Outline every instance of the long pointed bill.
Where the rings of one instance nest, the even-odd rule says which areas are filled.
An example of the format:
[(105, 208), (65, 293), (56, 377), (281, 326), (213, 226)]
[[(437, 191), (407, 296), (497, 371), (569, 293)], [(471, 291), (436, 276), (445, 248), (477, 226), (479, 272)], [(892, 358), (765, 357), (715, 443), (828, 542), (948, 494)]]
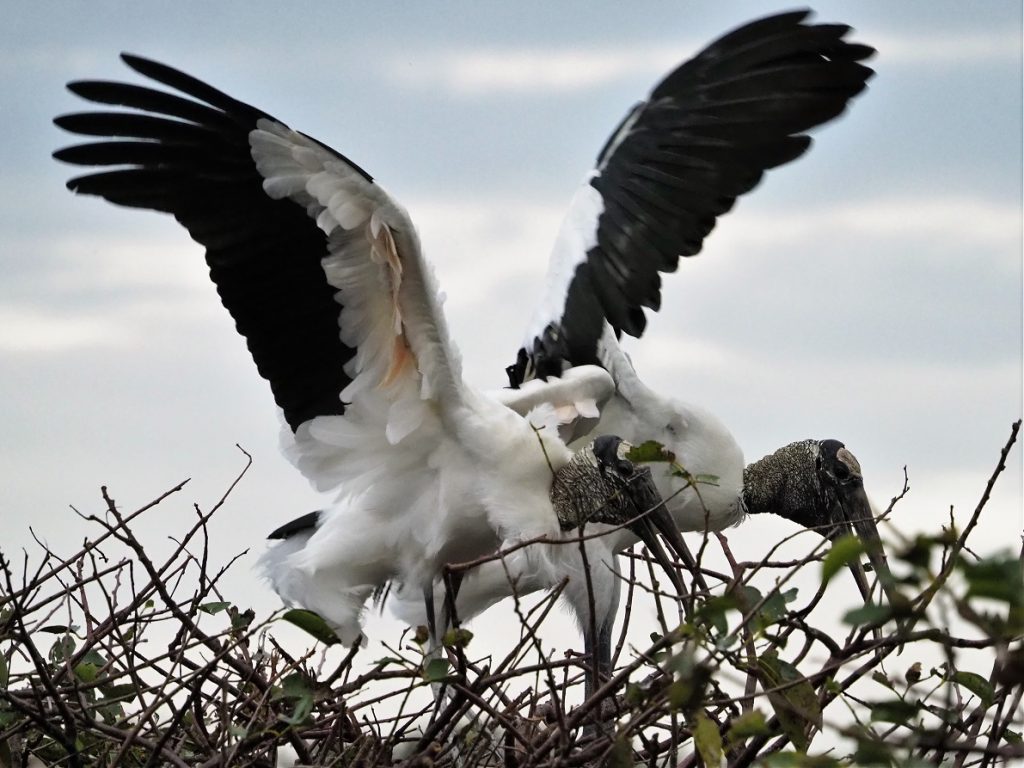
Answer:
[(667, 575), (679, 596), (687, 593), (675, 563), (668, 555), (662, 545), (659, 535), (663, 538), (675, 556), (689, 569), (695, 569), (696, 564), (680, 534), (654, 483), (650, 467), (637, 468), (636, 474), (630, 480), (630, 493), (638, 509), (645, 513), (628, 526), (641, 540)]
[[(851, 528), (864, 545), (866, 553), (880, 585), (891, 607), (895, 607), (899, 601), (877, 529), (871, 507), (861, 482), (855, 482), (840, 487), (840, 498), (835, 515), (838, 526), (847, 530)], [(865, 601), (869, 600), (870, 588), (862, 565), (859, 560), (849, 565)]]

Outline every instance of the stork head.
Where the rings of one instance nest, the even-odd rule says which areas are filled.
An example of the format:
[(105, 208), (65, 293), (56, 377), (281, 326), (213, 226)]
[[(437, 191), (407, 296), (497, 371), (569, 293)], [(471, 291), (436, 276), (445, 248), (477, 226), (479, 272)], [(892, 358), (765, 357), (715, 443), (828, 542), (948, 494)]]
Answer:
[[(874, 520), (874, 515), (864, 489), (861, 467), (854, 455), (837, 439), (799, 441), (786, 446), (748, 466), (744, 472), (744, 502), (749, 513), (771, 513), (785, 517), (830, 539), (835, 539), (845, 533), (853, 532), (860, 538), (870, 561), (891, 601), (891, 576)], [(851, 566), (859, 588), (867, 596), (867, 582), (860, 562)]]
[(577, 452), (569, 463), (556, 473), (550, 492), (550, 497), (562, 530), (570, 530), (592, 522), (626, 527), (641, 539), (664, 570), (679, 594), (685, 589), (674, 564), (662, 547), (659, 534), (678, 558), (685, 559), (685, 546), (655, 484), (649, 467), (637, 465), (625, 458), (632, 445), (616, 436), (601, 436)]

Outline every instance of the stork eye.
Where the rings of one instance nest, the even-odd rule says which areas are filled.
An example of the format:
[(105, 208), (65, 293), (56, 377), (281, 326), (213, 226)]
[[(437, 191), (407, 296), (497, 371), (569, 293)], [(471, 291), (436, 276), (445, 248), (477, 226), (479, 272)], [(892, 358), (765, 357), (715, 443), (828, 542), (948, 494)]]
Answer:
[(635, 468), (631, 462), (624, 460), (618, 462), (617, 466), (619, 474), (624, 477), (630, 477), (633, 475)]
[(837, 479), (841, 481), (844, 481), (850, 478), (851, 474), (850, 469), (843, 463), (841, 462), (836, 464), (834, 473)]

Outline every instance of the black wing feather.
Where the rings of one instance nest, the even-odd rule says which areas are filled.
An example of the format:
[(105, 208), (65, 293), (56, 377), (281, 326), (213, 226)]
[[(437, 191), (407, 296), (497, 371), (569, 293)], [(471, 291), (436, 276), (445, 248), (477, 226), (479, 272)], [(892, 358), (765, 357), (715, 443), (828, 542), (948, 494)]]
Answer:
[[(190, 98), (137, 85), (99, 81), (69, 83), (70, 91), (92, 102), (123, 107), (129, 111), (88, 112), (57, 117), (55, 124), (78, 135), (111, 139), (60, 149), (54, 156), (70, 164), (108, 168), (69, 180), (71, 191), (99, 196), (118, 205), (151, 209), (172, 214), (206, 250), (206, 262), (221, 299), (246, 341), (260, 374), (269, 381), (275, 399), (293, 430), (314, 416), (344, 413), (339, 394), (350, 381), (343, 368), (355, 352), (340, 341), (338, 324), (341, 307), (321, 268), (321, 260), (326, 254), (326, 238), (303, 208), (288, 200), (273, 200), (263, 192), (261, 178), (251, 158), (248, 135), (259, 119), (273, 117), (167, 65), (126, 54), (121, 57), (133, 70)], [(338, 154), (370, 180), (369, 175)]]
[(861, 62), (875, 53), (872, 47), (844, 40), (851, 28), (840, 24), (804, 24), (810, 12), (802, 9), (757, 20), (726, 34), (664, 77), (653, 89), (648, 101), (633, 108), (602, 149), (590, 184), (599, 192), (604, 206), (596, 225), (596, 245), (579, 261), (564, 298), (561, 317), (551, 317), (542, 331), (521, 350), (508, 372), (513, 387), (534, 376), (560, 375), (565, 366), (599, 362), (598, 343), (606, 321), (617, 334), (641, 335), (647, 323), (642, 307), (660, 307), (660, 272), (674, 271), (680, 258), (698, 253), (719, 216), (730, 210), (738, 197), (756, 187), (765, 172), (800, 157), (811, 144), (805, 132), (840, 115), (854, 96), (863, 91), (874, 72)]

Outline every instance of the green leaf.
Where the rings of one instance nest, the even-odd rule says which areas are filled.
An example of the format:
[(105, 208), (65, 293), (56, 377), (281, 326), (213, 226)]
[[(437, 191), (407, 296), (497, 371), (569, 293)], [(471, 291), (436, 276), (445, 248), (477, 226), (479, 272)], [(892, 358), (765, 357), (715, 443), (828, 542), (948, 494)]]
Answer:
[(78, 663), (73, 669), (73, 673), (81, 682), (89, 683), (95, 682), (98, 677), (100, 667), (94, 664), (86, 662)]
[(637, 445), (632, 446), (625, 455), (626, 459), (634, 463), (651, 462), (674, 462), (676, 457), (672, 452), (668, 450), (660, 443), (654, 440), (650, 440)]
[(900, 560), (906, 562), (919, 569), (924, 570), (928, 569), (931, 557), (931, 550), (939, 542), (933, 537), (918, 534), (910, 545), (903, 549), (896, 552), (895, 557)]
[(771, 768), (835, 768), (842, 765), (841, 760), (825, 755), (809, 755), (799, 752), (787, 751), (772, 753), (762, 758), (760, 764)]
[(442, 642), (445, 647), (459, 648), (463, 648), (467, 647), (473, 637), (473, 633), (467, 629), (459, 627), (449, 629), (444, 635)]
[(229, 608), (229, 613), (232, 629), (237, 631), (246, 629), (251, 625), (255, 618), (255, 613), (254, 609), (250, 608), (240, 612), (234, 605)]
[(891, 748), (883, 741), (873, 738), (865, 738), (857, 739), (857, 748), (854, 754), (854, 765), (860, 766), (883, 765), (890, 765), (894, 762)]
[(38, 629), (35, 631), (51, 634), (65, 634), (77, 632), (78, 627), (74, 625), (49, 625)]
[(287, 715), (283, 714), (278, 714), (278, 720), (290, 725), (298, 725), (306, 721), (312, 709), (314, 702), (314, 691), (311, 687), (308, 679), (304, 674), (296, 672), (284, 677), (271, 696), (272, 700), (289, 700), (294, 702), (291, 713)]
[(890, 701), (874, 703), (871, 707), (871, 721), (889, 722), (900, 725), (905, 724), (920, 711), (920, 704), (916, 702), (910, 702), (900, 699), (895, 699)]
[(843, 622), (854, 626), (880, 624), (889, 619), (892, 615), (892, 608), (887, 605), (881, 605), (873, 603), (866, 603), (865, 605), (847, 612), (843, 617)]
[(75, 639), (68, 633), (57, 639), (50, 648), (48, 653), (48, 657), (50, 661), (56, 664), (67, 660), (73, 655), (77, 645)]
[(713, 627), (719, 637), (728, 633), (728, 622), (725, 615), (726, 611), (737, 608), (737, 601), (734, 593), (710, 598), (701, 605), (697, 612), (697, 617)]
[(1012, 744), (1019, 744), (1024, 743), (1024, 737), (1021, 733), (1008, 728), (1004, 732), (1004, 736), (1007, 743)]
[(0, 728), (6, 728), (6, 727), (22, 718), (22, 715), (16, 712), (2, 708), (0, 708)]
[(137, 687), (133, 684), (101, 684), (100, 689), (107, 699), (131, 700), (137, 697), (138, 693)]
[(967, 597), (983, 597), (1005, 602), (1012, 606), (1019, 607), (1024, 606), (1024, 584), (1019, 559), (1011, 557), (988, 558), (975, 563), (962, 559), (957, 563), (963, 571), (968, 585)]
[(100, 667), (104, 666), (108, 661), (95, 649), (90, 649), (83, 654), (81, 661), (87, 663), (94, 664)]
[(734, 607), (744, 614), (748, 613), (756, 605), (763, 599), (762, 593), (757, 589), (748, 585), (740, 585), (730, 593), (735, 603)]
[(639, 684), (631, 682), (627, 683), (624, 695), (624, 702), (627, 707), (631, 709), (636, 709), (642, 706), (647, 700), (649, 695), (647, 690)]
[(198, 606), (199, 610), (208, 614), (214, 615), (227, 609), (231, 604), (226, 601), (215, 601), (202, 604)]
[(963, 671), (957, 671), (952, 678), (954, 682), (966, 688), (979, 697), (985, 708), (988, 708), (992, 702), (995, 694), (994, 688), (987, 679), (976, 673)]
[(312, 695), (306, 695), (297, 698), (291, 714), (287, 716), (283, 715), (278, 715), (278, 720), (290, 725), (300, 725), (307, 720), (312, 710), (314, 701)]
[(835, 541), (823, 561), (821, 582), (826, 585), (836, 573), (858, 559), (865, 551), (865, 545), (858, 537), (852, 534), (845, 534)]
[(302, 609), (292, 609), (283, 614), (282, 619), (291, 623), (303, 630), (317, 640), (329, 646), (340, 643), (340, 640), (324, 619), (314, 612)]
[(788, 611), (786, 604), (796, 597), (797, 591), (793, 589), (783, 593), (774, 590), (767, 598), (759, 611), (756, 623), (756, 628), (761, 631), (774, 624), (786, 615)]
[(805, 752), (810, 744), (810, 730), (822, 728), (822, 714), (818, 700), (813, 688), (797, 668), (778, 657), (774, 650), (760, 656), (757, 660), (759, 675), (763, 687), (784, 732), (800, 751)]
[(99, 675), (100, 670), (107, 664), (107, 660), (95, 649), (90, 649), (83, 654), (78, 664), (74, 667), (73, 672), (77, 678), (84, 682), (89, 683), (95, 682)]
[(795, 768), (801, 765), (800, 759), (806, 756), (803, 754), (789, 751), (772, 753), (766, 756), (762, 759), (762, 764), (768, 768)]
[(720, 483), (720, 477), (716, 475), (701, 473), (693, 476), (692, 481), (696, 484), (715, 486), (717, 487)]
[(885, 673), (876, 670), (872, 675), (872, 680), (884, 686), (890, 690), (895, 690), (892, 683)]
[(693, 737), (695, 745), (706, 766), (719, 766), (723, 753), (723, 744), (718, 725), (702, 710), (697, 712), (696, 721), (693, 730)]
[(105, 699), (102, 699), (97, 702), (97, 710), (105, 723), (109, 725), (113, 725), (124, 718), (124, 708), (119, 702), (107, 703)]
[(426, 662), (423, 671), (423, 678), (427, 683), (442, 682), (447, 679), (449, 675), (450, 663), (448, 659), (438, 658), (433, 658)]
[(634, 764), (633, 755), (633, 751), (629, 739), (624, 737), (616, 740), (610, 751), (602, 764), (608, 768), (633, 768)]
[(905, 672), (904, 677), (908, 685), (913, 685), (920, 681), (922, 677), (922, 666), (921, 662), (914, 662)]
[(9, 683), (9, 667), (5, 655), (0, 652), (0, 690), (7, 690)]
[(298, 698), (308, 695), (312, 695), (312, 690), (305, 675), (299, 672), (295, 672), (288, 675), (281, 679), (280, 685), (276, 687), (271, 697), (272, 700), (278, 700), (288, 698)]
[(727, 735), (727, 740), (731, 743), (755, 736), (770, 735), (771, 731), (767, 726), (765, 714), (757, 709), (753, 709), (732, 720)]
[(684, 650), (672, 657), (670, 665), (676, 675), (668, 690), (668, 700), (671, 709), (688, 713), (701, 705), (708, 684), (711, 678), (711, 669), (707, 664), (696, 662), (691, 651)]

